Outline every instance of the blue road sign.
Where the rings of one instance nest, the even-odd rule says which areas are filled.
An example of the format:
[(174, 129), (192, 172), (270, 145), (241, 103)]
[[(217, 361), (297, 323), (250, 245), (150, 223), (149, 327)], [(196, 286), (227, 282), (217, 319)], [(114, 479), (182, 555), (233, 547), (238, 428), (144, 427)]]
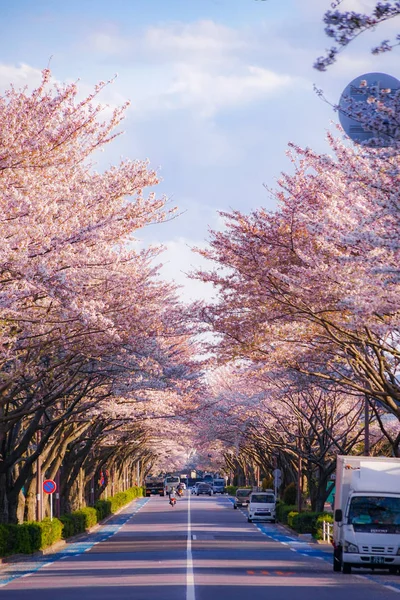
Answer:
[(43, 492), (48, 494), (52, 494), (56, 491), (57, 487), (55, 481), (49, 479), (43, 481)]

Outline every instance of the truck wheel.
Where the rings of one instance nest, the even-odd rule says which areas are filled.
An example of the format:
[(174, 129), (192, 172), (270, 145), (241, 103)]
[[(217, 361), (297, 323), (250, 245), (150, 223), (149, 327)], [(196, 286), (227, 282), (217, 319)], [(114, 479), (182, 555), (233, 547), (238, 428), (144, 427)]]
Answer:
[(334, 549), (333, 558), (333, 571), (336, 572), (340, 572), (341, 570), (341, 551), (338, 549)]
[(233, 508), (236, 509), (237, 509), (237, 507), (234, 503)]
[(249, 517), (248, 516), (247, 520), (250, 524), (252, 521), (253, 520)]
[(344, 574), (351, 574), (351, 565), (348, 563), (343, 563), (342, 568)]
[(389, 567), (389, 573), (392, 574), (396, 574), (398, 570), (398, 567), (396, 566), (393, 566)]

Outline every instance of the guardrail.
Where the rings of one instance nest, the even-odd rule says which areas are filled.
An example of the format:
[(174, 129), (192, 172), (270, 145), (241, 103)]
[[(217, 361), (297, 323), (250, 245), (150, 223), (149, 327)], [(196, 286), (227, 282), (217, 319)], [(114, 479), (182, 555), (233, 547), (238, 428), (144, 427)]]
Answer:
[(323, 521), (323, 541), (328, 542), (332, 541), (333, 533), (333, 523), (331, 523), (327, 521)]

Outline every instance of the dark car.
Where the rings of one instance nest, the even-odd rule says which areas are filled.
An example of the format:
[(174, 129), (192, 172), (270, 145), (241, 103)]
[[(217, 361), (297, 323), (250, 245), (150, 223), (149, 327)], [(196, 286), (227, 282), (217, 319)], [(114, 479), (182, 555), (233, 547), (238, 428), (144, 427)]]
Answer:
[(252, 493), (252, 489), (240, 488), (236, 491), (234, 502), (234, 506), (233, 504), (234, 509), (237, 509), (238, 507), (247, 506), (249, 503), (250, 494)]
[(201, 483), (197, 485), (196, 495), (198, 496), (201, 494), (205, 494), (211, 496), (212, 494), (212, 490), (211, 486), (207, 483)]

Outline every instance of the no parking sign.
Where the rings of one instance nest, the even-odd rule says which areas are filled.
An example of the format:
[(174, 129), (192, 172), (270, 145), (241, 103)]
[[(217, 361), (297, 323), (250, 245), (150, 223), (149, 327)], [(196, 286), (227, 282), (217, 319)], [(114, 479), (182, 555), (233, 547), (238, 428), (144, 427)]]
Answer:
[(56, 491), (57, 487), (55, 481), (50, 479), (48, 479), (43, 481), (43, 492), (48, 494), (52, 494)]
[(42, 486), (43, 492), (50, 495), (50, 518), (52, 521), (53, 513), (53, 493), (57, 490), (57, 486), (54, 480), (48, 479), (47, 479), (43, 481), (43, 485)]

